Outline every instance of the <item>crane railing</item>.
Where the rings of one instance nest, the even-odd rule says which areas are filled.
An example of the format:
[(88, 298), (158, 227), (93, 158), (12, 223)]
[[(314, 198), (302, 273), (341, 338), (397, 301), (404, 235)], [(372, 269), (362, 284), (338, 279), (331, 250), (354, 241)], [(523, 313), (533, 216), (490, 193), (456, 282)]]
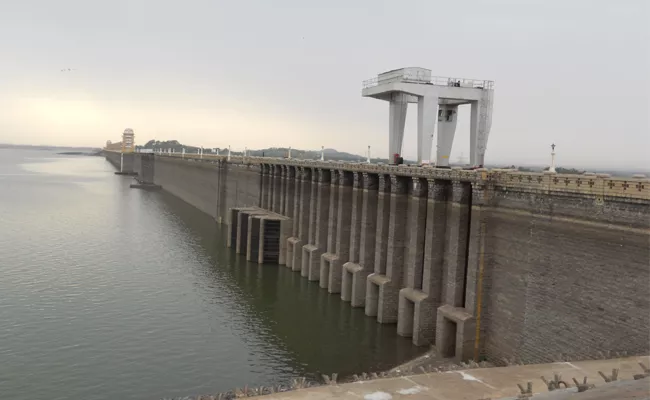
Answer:
[(446, 77), (436, 76), (426, 77), (421, 75), (417, 72), (412, 72), (406, 71), (399, 75), (395, 75), (388, 77), (376, 77), (363, 81), (362, 88), (365, 89), (377, 86), (381, 84), (396, 82), (423, 84), (430, 84), (438, 86), (445, 86), (470, 88), (494, 90), (494, 81), (486, 80), (464, 78)]

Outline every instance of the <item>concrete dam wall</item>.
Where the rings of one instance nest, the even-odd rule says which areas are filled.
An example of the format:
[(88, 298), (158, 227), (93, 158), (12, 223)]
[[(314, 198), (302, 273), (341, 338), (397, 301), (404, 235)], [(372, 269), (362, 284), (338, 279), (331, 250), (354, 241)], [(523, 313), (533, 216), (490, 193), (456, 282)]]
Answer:
[[(506, 170), (467, 170), (257, 158), (207, 156), (202, 159), (155, 155), (154, 163), (131, 162), (138, 173), (152, 175), (155, 183), (229, 227), (238, 252), (250, 253), (251, 237), (258, 243), (264, 235), (263, 222), (270, 214), (281, 216), (288, 233), (282, 238), (280, 264), (285, 265), (383, 323), (395, 324), (398, 334), (412, 338), (416, 346), (433, 344), (441, 355), (459, 360), (484, 359), (500, 364), (513, 359), (531, 363), (595, 358), (608, 351), (648, 354), (650, 319), (650, 180), (643, 178), (613, 178), (603, 175), (569, 175), (526, 173)], [(106, 153), (106, 158), (119, 169), (119, 153)], [(145, 155), (129, 154), (136, 159)]]
[(258, 206), (260, 195), (260, 166), (251, 164), (240, 164), (228, 163), (224, 160), (205, 162), (169, 157), (156, 157), (154, 182), (167, 191), (201, 210), (221, 223), (229, 223), (229, 209), (233, 207), (250, 206)]
[(107, 160), (120, 172), (121, 167), (124, 171), (130, 172), (134, 171), (134, 162), (137, 157), (137, 155), (133, 153), (129, 153), (109, 152), (103, 152)]

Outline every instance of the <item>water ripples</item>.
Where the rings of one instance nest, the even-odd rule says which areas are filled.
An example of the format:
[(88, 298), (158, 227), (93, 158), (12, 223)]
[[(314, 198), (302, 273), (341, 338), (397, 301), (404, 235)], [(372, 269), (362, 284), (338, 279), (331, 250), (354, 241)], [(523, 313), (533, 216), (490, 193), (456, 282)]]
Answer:
[(420, 352), (405, 339), (395, 337), (394, 327), (384, 327), (294, 273), (283, 268), (249, 264), (224, 247), (225, 237), (209, 217), (167, 194), (130, 190), (128, 178), (113, 175), (113, 168), (101, 158), (88, 157), (39, 159), (39, 154), (28, 152), (22, 156), (0, 154), (0, 359), (0, 392), (3, 398), (100, 399), (151, 399), (223, 391), (238, 385), (284, 383), (295, 375), (375, 370), (389, 367)]

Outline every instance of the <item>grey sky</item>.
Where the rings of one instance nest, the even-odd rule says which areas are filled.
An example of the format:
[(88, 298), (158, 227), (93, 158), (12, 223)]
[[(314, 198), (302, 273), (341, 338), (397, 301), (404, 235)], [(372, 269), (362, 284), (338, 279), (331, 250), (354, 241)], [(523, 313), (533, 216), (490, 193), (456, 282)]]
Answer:
[[(648, 167), (650, 143), (649, 110), (649, 6), (646, 0), (594, 1), (432, 1), (269, 0), (249, 1), (90, 0), (22, 1), (0, 0), (0, 142), (99, 146), (109, 139), (117, 142), (124, 127), (134, 128), (137, 141), (176, 138), (185, 143), (209, 147), (229, 145), (236, 149), (281, 146), (315, 149), (324, 146), (362, 154), (370, 143), (376, 156), (387, 153), (388, 103), (360, 97), (361, 82), (385, 70), (407, 66), (431, 68), (433, 75), (487, 79), (496, 81), (494, 114), (486, 162), (548, 163), (550, 142), (557, 143), (559, 165)], [(451, 160), (463, 153), (468, 158), (468, 110), (462, 110)], [(416, 106), (410, 106), (403, 154), (415, 157)]]

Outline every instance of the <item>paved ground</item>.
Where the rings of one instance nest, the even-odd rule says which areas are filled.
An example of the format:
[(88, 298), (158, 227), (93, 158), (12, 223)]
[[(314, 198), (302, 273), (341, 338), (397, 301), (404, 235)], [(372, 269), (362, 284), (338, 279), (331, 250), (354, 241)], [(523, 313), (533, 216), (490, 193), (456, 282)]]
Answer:
[[(606, 384), (597, 371), (610, 375), (615, 367), (619, 369), (619, 380), (633, 380), (633, 375), (644, 373), (638, 363), (641, 362), (650, 368), (650, 356), (602, 360), (567, 362), (494, 368), (484, 368), (438, 373), (434, 373), (318, 387), (263, 396), (259, 399), (290, 400), (349, 399), (378, 400), (408, 399), (413, 400), (427, 399), (446, 400), (513, 399), (519, 394), (518, 383), (525, 387), (527, 382), (533, 382), (533, 393), (549, 393), (538, 398), (542, 400), (560, 400), (650, 399), (650, 379), (613, 384)], [(561, 375), (561, 379), (575, 386), (571, 378), (577, 378), (581, 383), (585, 376), (588, 383), (596, 384), (596, 391), (580, 393), (568, 393), (564, 391), (549, 392), (540, 377), (551, 379), (556, 373)]]
[(605, 384), (581, 393), (576, 393), (575, 389), (564, 391), (555, 391), (542, 394), (533, 397), (532, 400), (610, 400), (614, 399), (621, 400), (650, 400), (650, 393), (649, 389), (650, 383), (650, 378), (646, 378), (641, 380), (623, 381), (619, 381)]
[(455, 360), (439, 356), (436, 348), (432, 346), (430, 350), (420, 356), (399, 365), (390, 370), (390, 372), (409, 371), (419, 371), (415, 373), (419, 373), (421, 367), (425, 368), (425, 370), (431, 370), (457, 364)]

